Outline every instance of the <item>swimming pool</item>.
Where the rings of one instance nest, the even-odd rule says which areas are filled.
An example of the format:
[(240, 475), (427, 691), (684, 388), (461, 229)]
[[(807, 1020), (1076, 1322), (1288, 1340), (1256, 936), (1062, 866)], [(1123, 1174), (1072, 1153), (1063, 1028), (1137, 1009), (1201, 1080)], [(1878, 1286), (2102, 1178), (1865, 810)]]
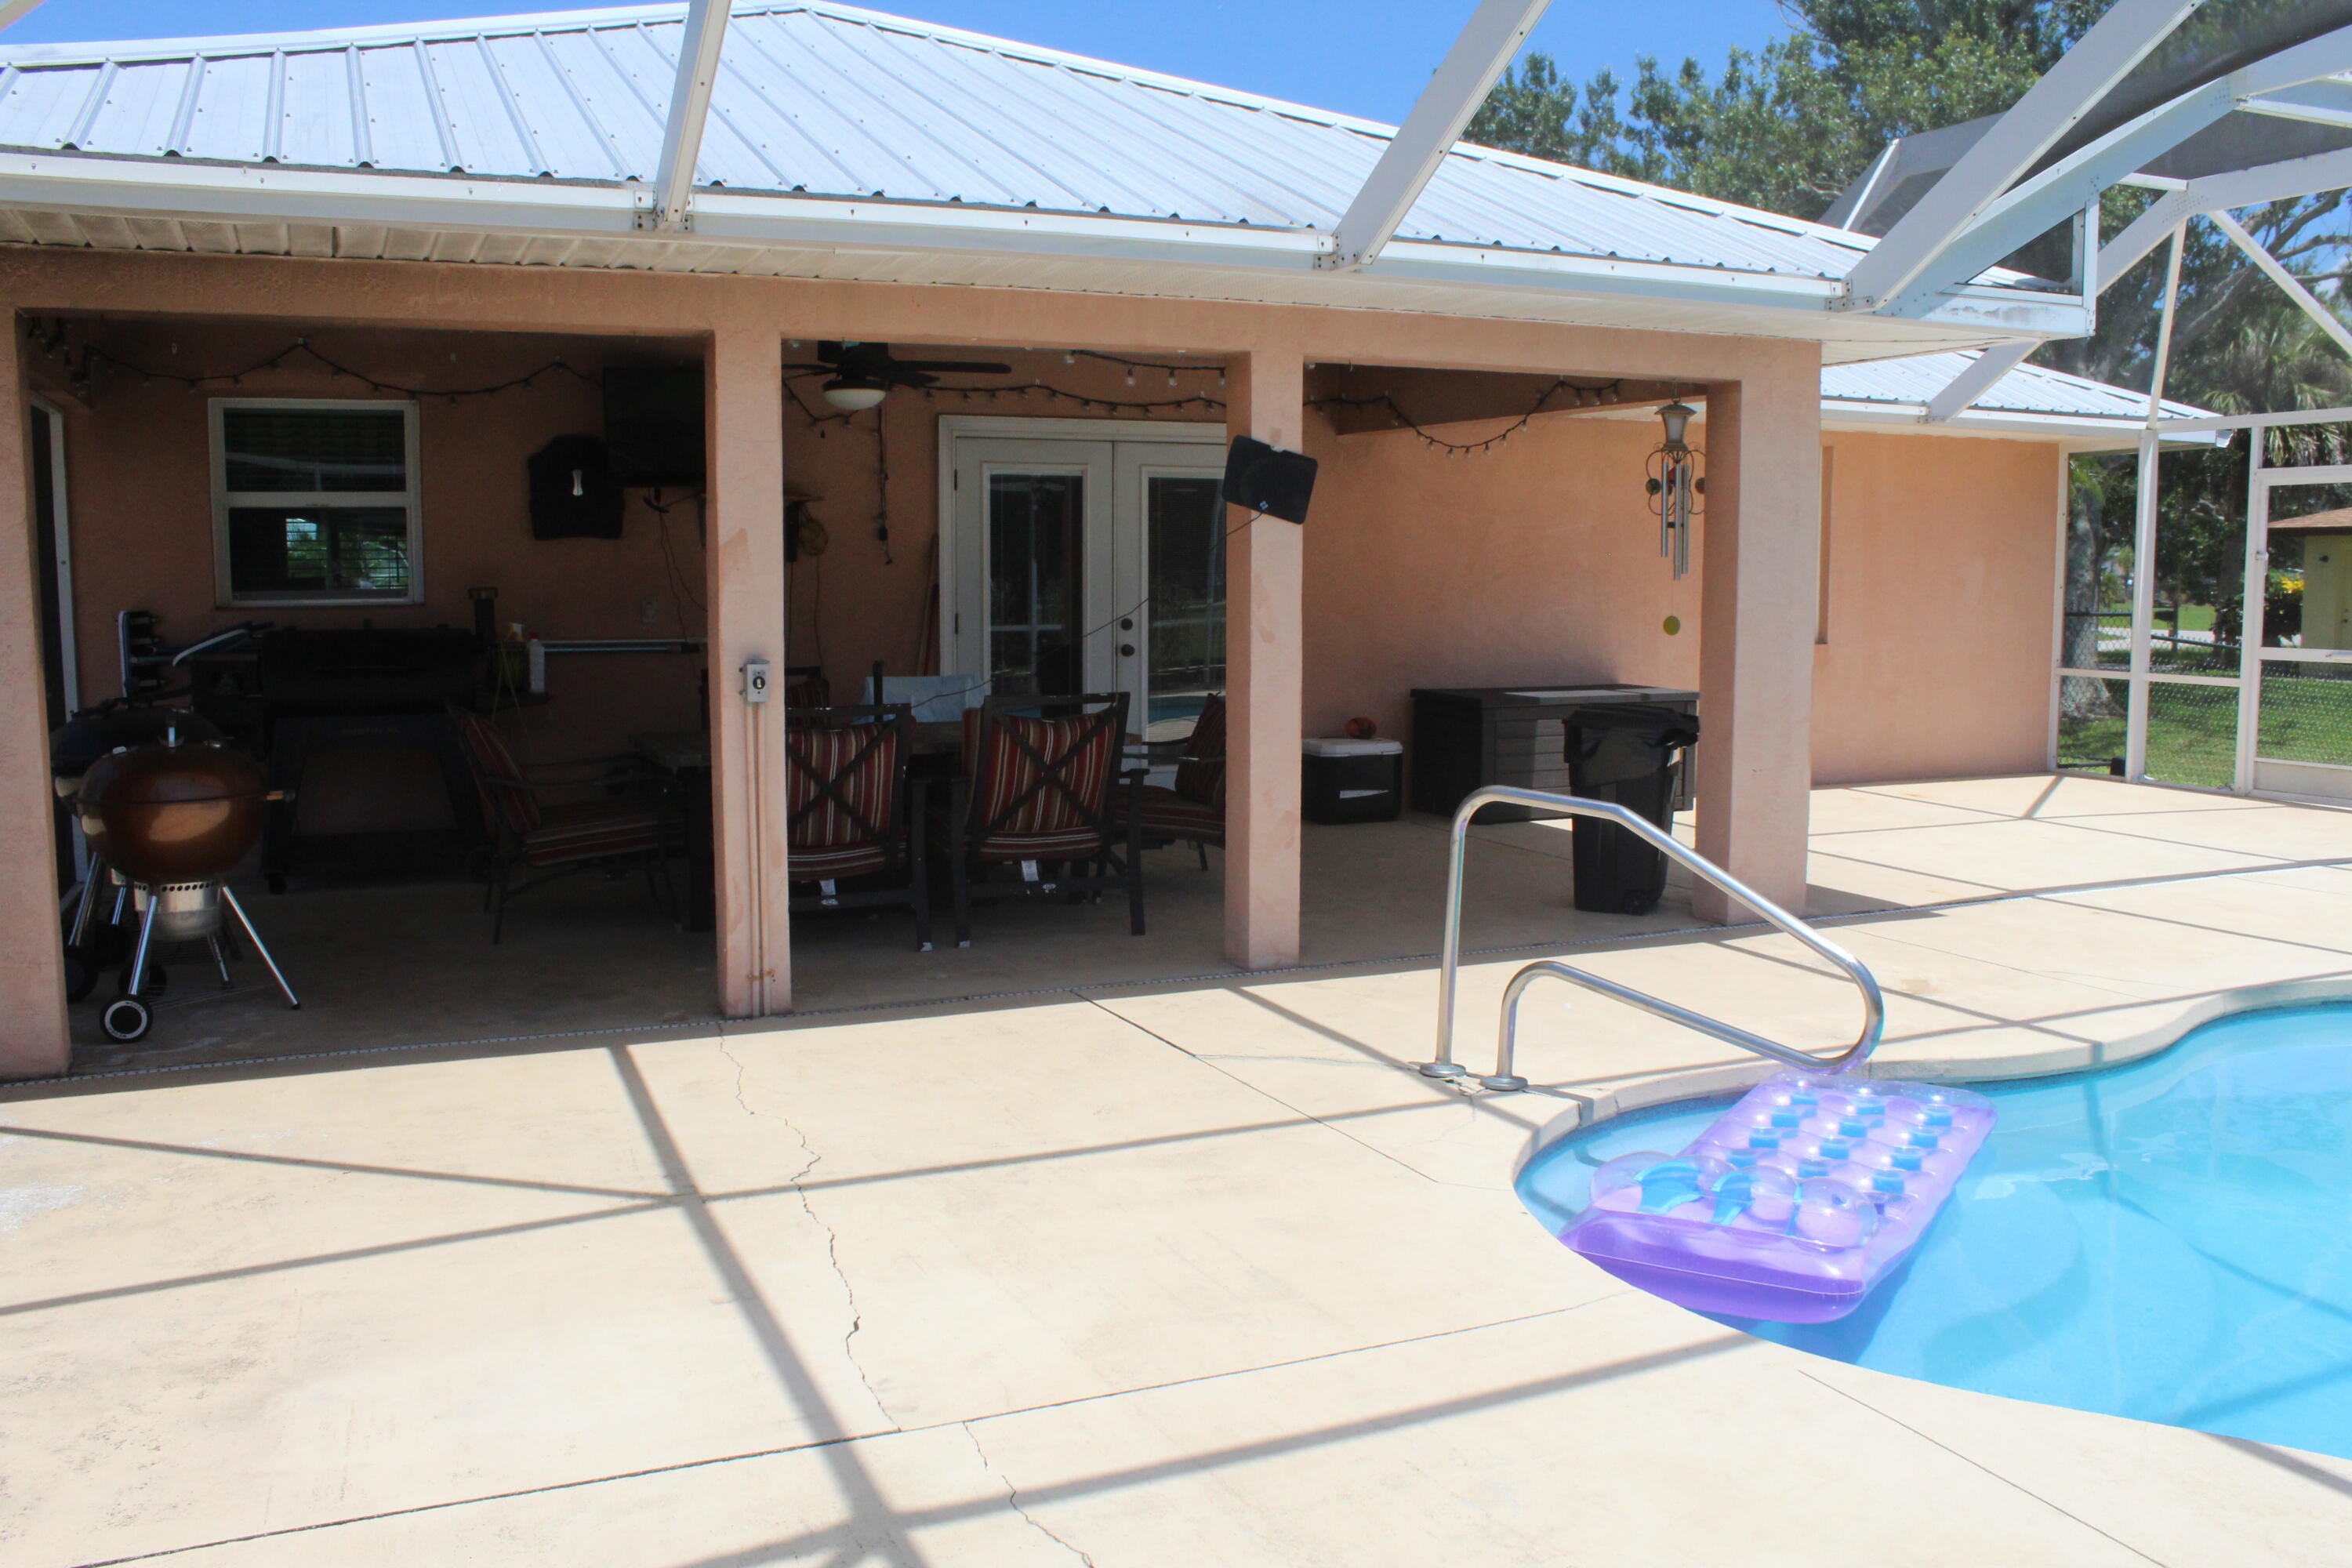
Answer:
[[(2352, 1004), (2248, 1012), (2207, 1025), (2157, 1056), (2105, 1071), (1971, 1087), (1995, 1099), (2000, 1119), (1989, 1142), (1912, 1257), (1848, 1319), (1816, 1326), (1717, 1319), (1753, 1334), (1817, 1354), (1936, 1383), (2352, 1457)], [(1620, 1153), (1683, 1148), (1730, 1101), (1720, 1098), (1635, 1113), (1560, 1139), (1530, 1159), (1517, 1182), (1522, 1202), (1556, 1235), (1583, 1205), (1592, 1169)]]

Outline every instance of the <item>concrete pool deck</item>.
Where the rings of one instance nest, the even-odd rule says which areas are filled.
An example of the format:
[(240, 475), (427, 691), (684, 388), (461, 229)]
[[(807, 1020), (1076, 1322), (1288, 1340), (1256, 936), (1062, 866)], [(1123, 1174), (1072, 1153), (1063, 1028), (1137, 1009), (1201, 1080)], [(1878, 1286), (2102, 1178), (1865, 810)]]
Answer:
[[(1685, 1092), (1745, 1066), (1645, 1016), (1564, 987), (1530, 994), (1517, 1096), (1466, 1095), (1411, 1070), (1429, 1051), (1434, 981), (1427, 963), (1385, 962), (1240, 979), (1154, 983), (706, 1034), (589, 1037), (515, 1054), (424, 1052), (14, 1089), (0, 1102), (0, 1560), (26, 1568), (155, 1559), (197, 1567), (293, 1564), (1209, 1564), (2220, 1563), (2343, 1562), (2352, 1535), (2352, 1462), (1918, 1384), (1765, 1345), (1625, 1289), (1544, 1237), (1508, 1190), (1514, 1160), (1547, 1121)], [(1832, 934), (1874, 967), (1889, 995), (1888, 1068), (2073, 1065), (2150, 1047), (2245, 986), (2275, 997), (2352, 986), (2352, 814), (2072, 779), (2026, 778), (1816, 792), (1814, 881)], [(1851, 1037), (1853, 994), (1772, 937), (1738, 931), (1633, 935), (1577, 945), (1575, 962), (1802, 1044)], [(1460, 1055), (1483, 1068), (1501, 984), (1532, 952), (1466, 967)]]

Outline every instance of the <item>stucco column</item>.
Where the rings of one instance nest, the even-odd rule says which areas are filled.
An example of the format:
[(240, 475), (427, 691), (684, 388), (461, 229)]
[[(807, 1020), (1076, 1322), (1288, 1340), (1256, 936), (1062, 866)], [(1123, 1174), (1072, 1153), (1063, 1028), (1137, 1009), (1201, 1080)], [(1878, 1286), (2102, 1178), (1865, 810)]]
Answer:
[(69, 1060), (51, 816), (54, 798), (48, 774), (37, 553), (28, 461), (28, 419), (15, 316), (0, 317), (0, 691), (7, 695), (0, 704), (0, 837), (13, 851), (0, 858), (0, 1079), (61, 1075)]
[[(1241, 968), (1264, 969), (1296, 963), (1300, 953), (1300, 741), (1303, 721), (1303, 536), (1299, 525), (1228, 507), (1227, 633), (1228, 764), (1224, 896), (1226, 957)], [(1302, 447), (1303, 361), (1297, 345), (1264, 345), (1227, 360), (1229, 436), (1248, 435), (1280, 448)]]
[[(1715, 386), (1708, 394), (1705, 434), (1707, 493), (1702, 522), (1701, 723), (1696, 816), (1699, 852), (1786, 909), (1804, 913), (1811, 775), (1811, 711), (1819, 577), (1821, 464), (1818, 350), (1792, 342), (1742, 384)], [(1700, 887), (1693, 895), (1696, 913), (1712, 921), (1745, 918), (1715, 888)]]
[[(706, 362), (708, 467), (708, 633), (715, 864), (717, 962), (722, 1010), (730, 1017), (785, 1013), (791, 1002), (786, 841), (783, 680), (787, 645), (783, 510), (782, 338), (773, 326), (746, 321), (721, 325), (712, 332)], [(745, 700), (741, 668), (751, 660), (766, 660), (772, 675), (764, 704)]]

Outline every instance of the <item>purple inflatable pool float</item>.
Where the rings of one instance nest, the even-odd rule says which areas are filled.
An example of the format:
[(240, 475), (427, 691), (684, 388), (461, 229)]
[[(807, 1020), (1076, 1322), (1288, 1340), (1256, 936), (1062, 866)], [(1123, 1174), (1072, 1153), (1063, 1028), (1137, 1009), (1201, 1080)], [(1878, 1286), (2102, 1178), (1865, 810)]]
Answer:
[(1640, 1152), (1613, 1158), (1593, 1173), (1590, 1206), (1559, 1234), (1561, 1242), (1622, 1279), (1684, 1307), (1716, 1314), (1799, 1323), (1829, 1321), (1849, 1314), (1918, 1240), (1990, 1131), (1997, 1113), (1986, 1097), (1942, 1086), (1783, 1071), (1759, 1084), (1679, 1154)]

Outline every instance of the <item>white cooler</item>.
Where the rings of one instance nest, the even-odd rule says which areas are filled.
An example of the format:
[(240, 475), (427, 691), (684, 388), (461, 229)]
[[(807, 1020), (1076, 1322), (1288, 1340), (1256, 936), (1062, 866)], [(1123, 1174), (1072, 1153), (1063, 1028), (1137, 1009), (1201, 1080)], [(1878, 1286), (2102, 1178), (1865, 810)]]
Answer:
[(1402, 742), (1392, 739), (1307, 738), (1302, 742), (1303, 813), (1307, 820), (1325, 825), (1397, 820), (1402, 806), (1403, 758)]

